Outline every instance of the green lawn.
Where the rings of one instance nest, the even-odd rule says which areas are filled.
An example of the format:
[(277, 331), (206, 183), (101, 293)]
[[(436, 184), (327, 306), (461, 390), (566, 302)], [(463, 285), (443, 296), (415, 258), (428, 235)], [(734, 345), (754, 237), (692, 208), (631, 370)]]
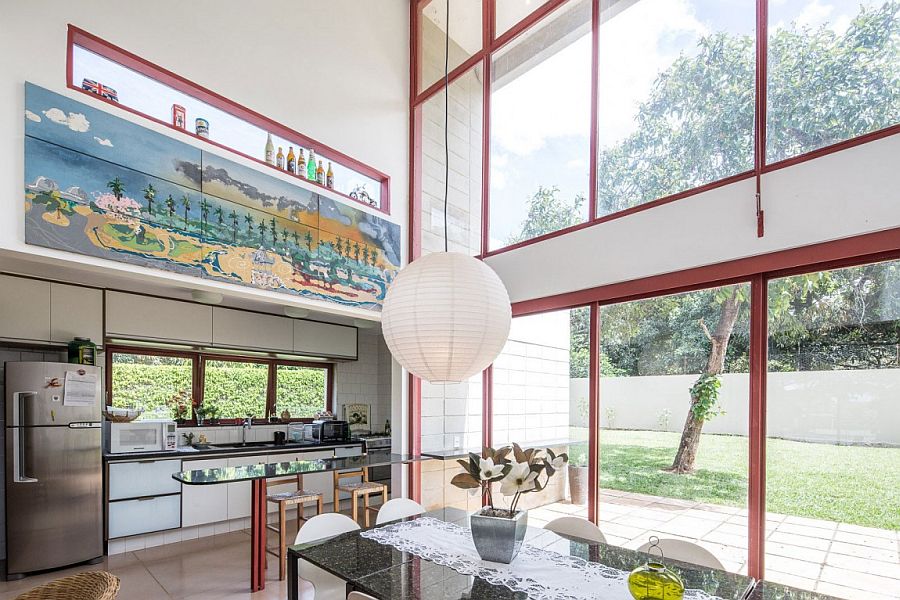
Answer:
[[(900, 448), (879, 448), (808, 443), (771, 439), (767, 443), (767, 511), (894, 530), (900, 529)], [(664, 471), (671, 463), (680, 437), (678, 433), (642, 431), (602, 430), (601, 435), (601, 487), (606, 488), (741, 507), (747, 506), (748, 442), (744, 437), (706, 434), (702, 437), (697, 457), (696, 472), (692, 475), (675, 475)]]

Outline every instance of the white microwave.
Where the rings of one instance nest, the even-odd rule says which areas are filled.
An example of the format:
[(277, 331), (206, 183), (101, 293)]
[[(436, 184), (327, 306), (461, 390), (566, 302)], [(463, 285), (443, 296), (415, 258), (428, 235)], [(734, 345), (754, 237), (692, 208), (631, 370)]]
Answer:
[(177, 451), (177, 427), (175, 421), (163, 421), (145, 420), (126, 423), (106, 422), (107, 446), (109, 452), (114, 454), (123, 453), (173, 451)]

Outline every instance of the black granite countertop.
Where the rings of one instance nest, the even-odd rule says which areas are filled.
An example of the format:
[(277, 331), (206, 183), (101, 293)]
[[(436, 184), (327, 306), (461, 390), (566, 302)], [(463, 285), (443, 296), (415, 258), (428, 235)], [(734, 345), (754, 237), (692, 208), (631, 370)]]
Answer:
[[(456, 448), (451, 449), (428, 451), (423, 451), (421, 455), (440, 460), (453, 460), (467, 457), (470, 452), (480, 454), (482, 450), (481, 448), (470, 448), (468, 449)], [(560, 446), (583, 444), (587, 444), (586, 440), (564, 439), (553, 439), (546, 441), (529, 442), (520, 444), (523, 449), (533, 448), (550, 448)], [(508, 445), (509, 444), (502, 444), (497, 447)]]
[(261, 443), (251, 442), (244, 446), (240, 446), (229, 444), (216, 445), (211, 443), (208, 448), (187, 450), (181, 448), (176, 451), (161, 451), (122, 453), (116, 454), (105, 452), (103, 457), (106, 462), (124, 462), (154, 459), (189, 459), (201, 457), (206, 458), (214, 458), (218, 456), (229, 456), (239, 454), (268, 454), (326, 450), (341, 447), (361, 446), (362, 442), (355, 440), (347, 442), (326, 442), (322, 443), (312, 442), (289, 443), (278, 445), (271, 443)]
[(394, 454), (387, 451), (371, 451), (366, 455), (337, 458), (326, 458), (314, 460), (304, 460), (242, 466), (185, 471), (172, 474), (173, 478), (187, 485), (210, 485), (296, 475), (346, 470), (355, 470), (370, 467), (425, 461), (428, 457), (417, 455)]
[(759, 581), (752, 593), (747, 600), (839, 600), (831, 596), (810, 591), (802, 590), (767, 581)]
[[(513, 592), (502, 586), (493, 585), (482, 579), (461, 574), (454, 570), (362, 537), (355, 531), (314, 543), (291, 546), (289, 552), (289, 561), (300, 557), (350, 583), (352, 587), (381, 600), (425, 600), (466, 598), (472, 600), (524, 600), (528, 595)], [(562, 537), (550, 531), (538, 528), (529, 528), (525, 542), (547, 550), (628, 571), (646, 563), (651, 558), (647, 554), (615, 546)], [(742, 600), (755, 581), (749, 577), (667, 559), (666, 564), (680, 575), (688, 588), (698, 589), (727, 600)], [(454, 509), (426, 513), (430, 516), (468, 526), (468, 514)]]

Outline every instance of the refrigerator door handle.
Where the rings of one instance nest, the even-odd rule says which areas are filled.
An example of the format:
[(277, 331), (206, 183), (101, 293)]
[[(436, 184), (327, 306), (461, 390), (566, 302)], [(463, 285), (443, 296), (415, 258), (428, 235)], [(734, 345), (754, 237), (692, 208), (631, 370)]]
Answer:
[(33, 391), (25, 391), (21, 392), (15, 392), (13, 395), (12, 418), (12, 422), (10, 425), (14, 427), (18, 427), (23, 426), (22, 419), (25, 412), (25, 397), (30, 396), (36, 397), (38, 393)]
[(23, 428), (15, 427), (10, 429), (13, 437), (12, 444), (14, 449), (13, 458), (13, 482), (18, 483), (34, 483), (39, 482), (37, 478), (28, 477), (23, 472), (25, 461), (25, 432)]

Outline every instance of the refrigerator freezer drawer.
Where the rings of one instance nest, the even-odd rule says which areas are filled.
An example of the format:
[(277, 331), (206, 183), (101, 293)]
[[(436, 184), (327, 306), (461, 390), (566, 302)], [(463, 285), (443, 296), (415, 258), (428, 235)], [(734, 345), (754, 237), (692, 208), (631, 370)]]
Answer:
[(181, 497), (178, 493), (174, 495), (132, 500), (117, 501), (109, 503), (109, 518), (108, 529), (109, 539), (141, 534), (177, 528), (181, 527)]
[(172, 478), (172, 474), (181, 471), (181, 459), (161, 460), (113, 463), (109, 463), (108, 496), (110, 501), (133, 498), (139, 498), (181, 492), (181, 484)]

